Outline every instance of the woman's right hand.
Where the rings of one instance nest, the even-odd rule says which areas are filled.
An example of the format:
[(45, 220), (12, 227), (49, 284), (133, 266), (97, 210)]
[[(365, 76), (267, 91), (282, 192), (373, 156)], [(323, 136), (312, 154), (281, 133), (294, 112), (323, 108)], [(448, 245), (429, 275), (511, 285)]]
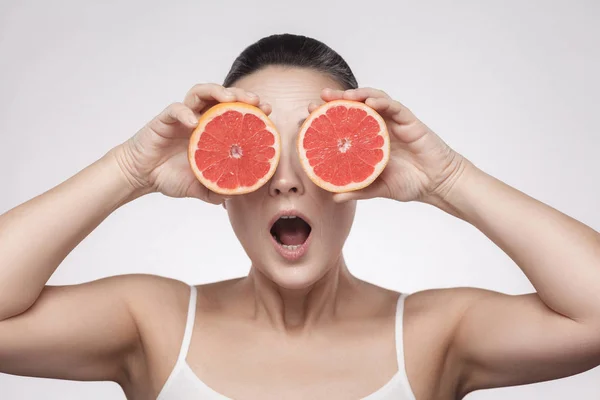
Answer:
[(226, 88), (217, 84), (197, 84), (189, 90), (182, 103), (174, 103), (170, 105), (129, 139), (114, 149), (114, 154), (122, 171), (134, 190), (145, 192), (159, 192), (171, 197), (194, 197), (215, 204), (220, 204), (223, 200), (222, 196), (209, 190), (198, 181), (191, 169), (188, 159), (188, 149), (189, 139), (202, 113), (217, 103), (238, 101), (257, 106), (268, 115), (272, 108), (266, 104), (260, 104), (259, 98), (253, 94), (238, 88)]

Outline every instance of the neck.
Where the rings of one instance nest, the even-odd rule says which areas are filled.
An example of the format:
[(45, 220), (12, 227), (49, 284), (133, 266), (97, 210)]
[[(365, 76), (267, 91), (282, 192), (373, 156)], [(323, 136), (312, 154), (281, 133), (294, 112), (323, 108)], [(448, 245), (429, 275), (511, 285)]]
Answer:
[(283, 330), (300, 332), (316, 324), (331, 321), (335, 316), (338, 309), (339, 300), (342, 296), (346, 298), (352, 292), (356, 290), (358, 279), (351, 275), (347, 268), (342, 255), (328, 270), (323, 277), (312, 284), (302, 288), (284, 288), (272, 280), (253, 265), (246, 280), (249, 295), (254, 298), (256, 317), (265, 316), (271, 324)]

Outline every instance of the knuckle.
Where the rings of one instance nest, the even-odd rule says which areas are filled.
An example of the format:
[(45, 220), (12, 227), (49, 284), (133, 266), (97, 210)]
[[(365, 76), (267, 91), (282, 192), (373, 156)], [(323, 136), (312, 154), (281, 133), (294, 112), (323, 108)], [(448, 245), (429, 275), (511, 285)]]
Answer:
[(210, 84), (209, 88), (211, 93), (221, 93), (228, 89), (221, 85), (215, 84)]
[(195, 84), (192, 88), (193, 91), (197, 91), (202, 90), (202, 89), (210, 86), (210, 83), (206, 83), (206, 82), (204, 83), (199, 83)]
[(188, 90), (187, 95), (188, 96), (192, 95), (198, 92), (199, 91), (201, 91), (202, 87), (206, 84), (195, 84)]
[(232, 92), (236, 95), (242, 95), (242, 96), (247, 94), (247, 91), (243, 89), (236, 87), (231, 87), (226, 90), (228, 90)]
[(188, 93), (193, 94), (211, 92), (216, 89), (221, 88), (222, 88), (222, 86), (214, 83), (198, 83), (193, 86)]
[(367, 90), (372, 93), (375, 94), (380, 95), (378, 96), (389, 98), (389, 95), (384, 91), (383, 90), (371, 87), (368, 87)]
[(186, 108), (181, 102), (173, 102), (175, 103), (171, 103), (167, 108), (167, 111), (172, 115), (174, 115), (183, 109)]

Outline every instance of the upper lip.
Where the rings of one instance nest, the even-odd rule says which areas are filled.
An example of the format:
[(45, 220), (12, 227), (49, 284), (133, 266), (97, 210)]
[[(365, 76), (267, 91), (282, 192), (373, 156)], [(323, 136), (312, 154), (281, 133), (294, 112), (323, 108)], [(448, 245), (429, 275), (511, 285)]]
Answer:
[(283, 209), (279, 211), (273, 216), (269, 222), (268, 228), (269, 232), (277, 220), (283, 216), (294, 216), (302, 218), (311, 228), (312, 230), (312, 223), (306, 216), (306, 215), (296, 209), (291, 208), (289, 209)]

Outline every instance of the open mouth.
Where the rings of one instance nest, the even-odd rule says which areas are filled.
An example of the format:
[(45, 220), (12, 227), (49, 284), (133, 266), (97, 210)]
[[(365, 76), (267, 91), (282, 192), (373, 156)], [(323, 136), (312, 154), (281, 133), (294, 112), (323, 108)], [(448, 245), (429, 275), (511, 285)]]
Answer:
[(306, 242), (311, 232), (312, 228), (305, 220), (298, 216), (292, 215), (285, 215), (276, 220), (271, 227), (270, 232), (276, 242), (282, 246), (285, 250), (297, 250)]

